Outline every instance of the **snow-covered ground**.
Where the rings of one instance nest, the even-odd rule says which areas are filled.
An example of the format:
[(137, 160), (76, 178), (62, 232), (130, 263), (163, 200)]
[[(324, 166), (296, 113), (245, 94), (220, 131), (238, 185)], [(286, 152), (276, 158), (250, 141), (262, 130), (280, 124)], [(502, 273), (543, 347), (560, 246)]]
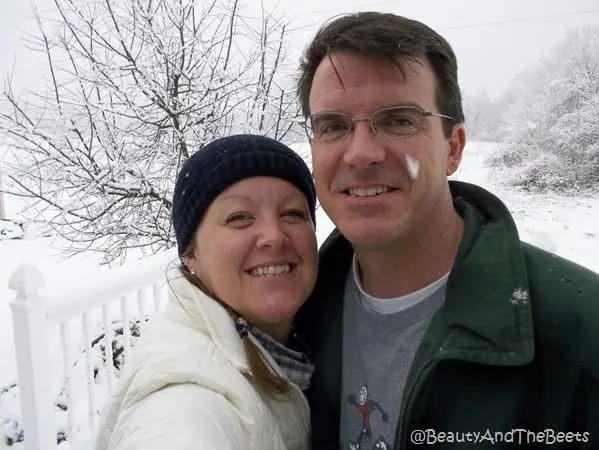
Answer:
[[(466, 147), (463, 164), (453, 178), (481, 185), (502, 198), (513, 213), (522, 238), (585, 266), (599, 273), (599, 196), (588, 198), (565, 197), (555, 194), (531, 195), (500, 186), (490, 175), (483, 163), (485, 157), (495, 148), (495, 144), (469, 143)], [(0, 449), (22, 449), (22, 443), (9, 447), (4, 436), (11, 433), (12, 422), (21, 420), (16, 391), (12, 386), (17, 382), (17, 376), (10, 309), (9, 305), (14, 293), (8, 289), (8, 279), (21, 262), (28, 261), (36, 264), (46, 280), (46, 292), (54, 298), (69, 295), (94, 283), (109, 283), (113, 269), (99, 266), (100, 256), (91, 253), (63, 260), (54, 248), (50, 238), (34, 238), (23, 240), (0, 240)], [(321, 243), (332, 228), (332, 223), (320, 208), (317, 220), (319, 242)], [(132, 260), (130, 269), (132, 274), (141, 268), (138, 262)], [(297, 149), (303, 157), (308, 154), (306, 145)]]
[(472, 143), (466, 146), (463, 164), (454, 176), (455, 179), (474, 183), (486, 188), (503, 200), (514, 216), (521, 238), (589, 268), (599, 274), (599, 194), (587, 197), (571, 197), (553, 193), (534, 195), (502, 186), (484, 165), (484, 159), (496, 148), (496, 144)]

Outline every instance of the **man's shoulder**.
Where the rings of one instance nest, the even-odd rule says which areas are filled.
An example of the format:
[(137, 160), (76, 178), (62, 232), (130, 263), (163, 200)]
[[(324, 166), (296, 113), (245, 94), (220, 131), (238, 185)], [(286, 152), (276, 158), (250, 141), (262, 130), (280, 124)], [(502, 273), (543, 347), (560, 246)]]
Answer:
[(599, 304), (599, 274), (571, 261), (528, 244), (523, 244), (523, 251), (529, 283), (530, 297), (534, 320), (537, 344), (546, 345), (567, 355), (580, 366), (588, 368), (595, 376), (599, 377)]
[(576, 304), (581, 305), (588, 304), (599, 308), (599, 274), (570, 260), (564, 258), (556, 254), (548, 252), (538, 247), (523, 242), (522, 247), (529, 281), (531, 288), (549, 299), (555, 298), (562, 304), (560, 297), (574, 298), (578, 299)]

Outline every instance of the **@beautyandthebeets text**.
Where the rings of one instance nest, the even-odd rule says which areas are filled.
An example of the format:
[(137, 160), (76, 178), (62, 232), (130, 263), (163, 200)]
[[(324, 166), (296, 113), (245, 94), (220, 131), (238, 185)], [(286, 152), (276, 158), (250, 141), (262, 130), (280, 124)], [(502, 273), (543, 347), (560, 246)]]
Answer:
[(439, 431), (432, 429), (419, 429), (413, 430), (410, 434), (410, 439), (413, 444), (418, 445), (431, 445), (439, 443), (493, 444), (506, 443), (511, 443), (516, 445), (543, 444), (549, 445), (573, 443), (586, 443), (590, 442), (590, 432), (562, 432), (551, 429), (547, 429), (540, 431), (534, 431), (522, 428), (505, 431), (495, 431), (490, 429), (468, 432)]

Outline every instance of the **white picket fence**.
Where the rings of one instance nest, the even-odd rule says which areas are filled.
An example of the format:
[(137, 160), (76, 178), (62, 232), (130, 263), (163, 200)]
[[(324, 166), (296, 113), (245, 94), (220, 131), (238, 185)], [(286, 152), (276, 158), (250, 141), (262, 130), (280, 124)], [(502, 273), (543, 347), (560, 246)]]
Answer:
[[(58, 448), (57, 429), (61, 436), (62, 446), (75, 450), (90, 448), (105, 398), (115, 386), (117, 373), (114, 363), (117, 359), (121, 368), (129, 359), (136, 327), (161, 308), (167, 295), (166, 274), (167, 266), (177, 260), (174, 252), (167, 252), (144, 259), (134, 272), (115, 269), (111, 283), (69, 294), (69, 298), (51, 301), (43, 292), (44, 280), (39, 270), (32, 264), (20, 265), (10, 278), (9, 288), (17, 292), (11, 305), (16, 353), (25, 450), (54, 450)], [(122, 354), (113, 353), (113, 343), (122, 329)]]

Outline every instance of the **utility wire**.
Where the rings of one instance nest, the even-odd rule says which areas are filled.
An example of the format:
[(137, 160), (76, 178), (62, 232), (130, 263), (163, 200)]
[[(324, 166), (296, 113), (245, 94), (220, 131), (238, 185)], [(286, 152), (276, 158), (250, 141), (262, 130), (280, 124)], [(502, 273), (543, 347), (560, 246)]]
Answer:
[[(476, 24), (461, 25), (459, 26), (438, 28), (438, 31), (449, 31), (467, 29), (485, 27), (489, 26), (504, 25), (515, 23), (525, 22), (571, 16), (575, 16), (595, 13), (599, 13), (599, 8), (585, 10), (542, 16), (534, 16), (522, 18)], [(320, 26), (323, 22), (322, 20), (314, 22), (308, 24), (288, 29), (289, 33), (309, 28)]]
[(547, 19), (588, 14), (595, 13), (599, 13), (599, 8), (586, 10), (566, 13), (555, 14), (553, 15), (537, 16), (501, 21), (489, 22), (478, 24), (463, 25), (454, 27), (449, 27), (439, 28), (439, 31), (457, 30), (475, 28), (490, 26), (500, 25)]

